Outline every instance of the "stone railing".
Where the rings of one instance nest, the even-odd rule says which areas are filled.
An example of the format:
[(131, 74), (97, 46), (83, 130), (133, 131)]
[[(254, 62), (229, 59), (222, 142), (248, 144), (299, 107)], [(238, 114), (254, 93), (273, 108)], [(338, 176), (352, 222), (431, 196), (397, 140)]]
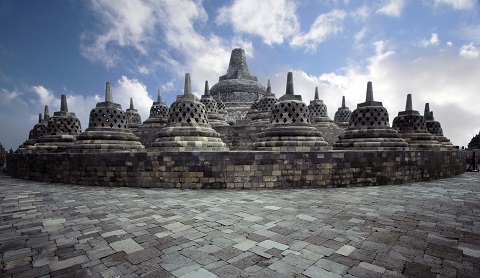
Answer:
[(7, 173), (14, 177), (31, 180), (87, 185), (177, 188), (296, 188), (323, 187), (344, 187), (395, 184), (444, 178), (460, 174), (465, 171), (466, 152), (456, 151), (342, 151), (296, 152), (236, 151), (214, 152), (156, 152), (144, 151), (128, 153), (88, 153), (14, 154), (7, 155)]

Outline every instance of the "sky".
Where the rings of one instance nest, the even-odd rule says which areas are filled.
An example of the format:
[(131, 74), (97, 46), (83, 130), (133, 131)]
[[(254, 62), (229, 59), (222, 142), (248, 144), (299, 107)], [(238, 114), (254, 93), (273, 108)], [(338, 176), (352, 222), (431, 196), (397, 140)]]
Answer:
[(345, 95), (347, 106), (353, 111), (358, 103), (364, 102), (367, 81), (373, 81), (374, 99), (382, 102), (390, 114), (390, 124), (398, 113), (405, 109), (406, 94), (412, 94), (413, 108), (423, 114), (425, 102), (429, 103), (436, 120), (442, 124), (444, 134), (454, 145), (465, 146), (480, 129), (480, 0), (474, 0), (264, 0), (204, 1), (170, 0), (26, 0), (22, 1), (0, 0), (0, 141), (6, 149), (15, 149), (28, 138), (28, 131), (38, 122), (38, 113), (43, 113), (44, 105), (49, 105), (51, 114), (59, 110), (61, 94), (67, 95), (69, 111), (75, 113), (81, 122), (83, 130), (87, 127), (90, 110), (104, 98), (105, 82), (111, 82), (114, 101), (127, 110), (131, 96), (144, 122), (159, 88), (164, 101), (169, 105), (182, 93), (185, 72), (191, 74), (193, 91), (199, 96), (203, 93), (205, 79), (212, 86), (226, 73), (231, 50), (239, 47), (245, 50), (250, 71), (265, 86), (270, 78), (273, 92), (279, 97), (285, 94), (287, 72), (292, 71), (295, 90), (307, 104), (314, 98), (315, 86), (319, 88), (320, 97), (328, 107), (328, 114), (332, 119)]

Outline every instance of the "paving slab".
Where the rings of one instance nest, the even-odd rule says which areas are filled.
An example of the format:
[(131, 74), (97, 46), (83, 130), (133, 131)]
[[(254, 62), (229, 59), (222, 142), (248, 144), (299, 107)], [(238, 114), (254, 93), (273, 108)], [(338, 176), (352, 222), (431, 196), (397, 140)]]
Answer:
[(480, 173), (465, 173), (448, 179), (373, 187), (266, 190), (194, 190), (84, 186), (18, 180), (0, 173), (0, 276), (13, 277), (45, 276), (50, 277), (328, 277), (479, 277), (480, 270)]

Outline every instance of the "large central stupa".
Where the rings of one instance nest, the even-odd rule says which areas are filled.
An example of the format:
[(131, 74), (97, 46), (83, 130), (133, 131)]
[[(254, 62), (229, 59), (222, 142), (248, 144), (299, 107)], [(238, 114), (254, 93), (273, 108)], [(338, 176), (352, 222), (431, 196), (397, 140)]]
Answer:
[(227, 113), (226, 118), (227, 121), (234, 121), (245, 118), (246, 115), (252, 104), (258, 97), (262, 98), (266, 93), (266, 87), (259, 83), (256, 76), (250, 75), (246, 59), (245, 52), (243, 49), (238, 48), (232, 50), (229, 66), (227, 74), (219, 77), (219, 82), (214, 85), (210, 88), (210, 93), (216, 101), (222, 101), (225, 105)]

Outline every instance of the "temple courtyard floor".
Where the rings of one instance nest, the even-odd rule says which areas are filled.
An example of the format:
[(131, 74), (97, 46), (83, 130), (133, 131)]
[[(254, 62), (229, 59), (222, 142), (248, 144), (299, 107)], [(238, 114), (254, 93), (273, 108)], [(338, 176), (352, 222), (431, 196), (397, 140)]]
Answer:
[(398, 185), (356, 188), (261, 190), (195, 190), (91, 187), (20, 180), (0, 174), (0, 277), (343, 277), (480, 277), (480, 173), (466, 173), (459, 176), (447, 179)]

